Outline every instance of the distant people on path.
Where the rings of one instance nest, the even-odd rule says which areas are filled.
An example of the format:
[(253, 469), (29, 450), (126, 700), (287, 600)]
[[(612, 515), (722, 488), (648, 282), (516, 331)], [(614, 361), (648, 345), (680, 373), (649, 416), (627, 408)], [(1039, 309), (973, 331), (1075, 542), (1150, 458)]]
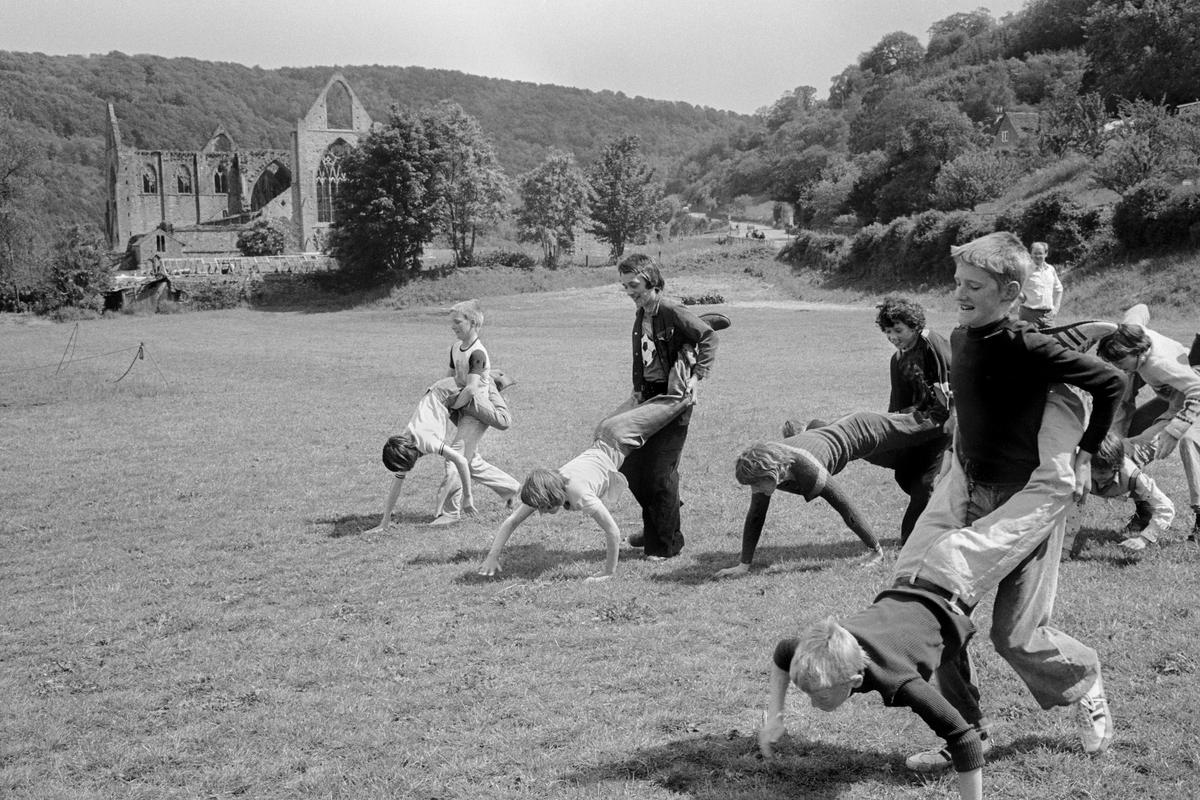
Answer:
[[(876, 323), (896, 350), (890, 360), (890, 394), (888, 408), (889, 413), (929, 412), (942, 407), (949, 392), (950, 344), (943, 336), (927, 328), (925, 314), (921, 305), (906, 298), (888, 296), (877, 306)], [(900, 524), (900, 544), (906, 542), (918, 518), (927, 504), (951, 439), (950, 432), (922, 444), (893, 451), (891, 463), (872, 461), (878, 465), (894, 468), (895, 481), (910, 498)]]
[(1040, 330), (1051, 327), (1060, 310), (1063, 293), (1063, 287), (1055, 268), (1046, 261), (1049, 252), (1047, 242), (1034, 242), (1030, 250), (1034, 266), (1022, 288), (1023, 297), (1019, 312), (1020, 320), (1032, 323)]
[[(695, 400), (697, 383), (708, 375), (713, 365), (717, 346), (717, 336), (712, 327), (700, 319), (680, 303), (663, 295), (665, 283), (657, 264), (646, 254), (634, 254), (624, 259), (617, 268), (622, 287), (637, 308), (632, 331), (632, 400), (636, 405), (666, 393), (671, 372), (687, 345), (694, 346), (695, 364), (688, 382), (688, 394)], [(662, 559), (678, 556), (686, 541), (681, 529), (678, 464), (686, 441), (692, 408), (688, 407), (626, 458), (620, 469), (627, 479), (631, 492), (642, 508), (643, 531), (628, 538), (631, 546), (642, 547), (647, 558)]]

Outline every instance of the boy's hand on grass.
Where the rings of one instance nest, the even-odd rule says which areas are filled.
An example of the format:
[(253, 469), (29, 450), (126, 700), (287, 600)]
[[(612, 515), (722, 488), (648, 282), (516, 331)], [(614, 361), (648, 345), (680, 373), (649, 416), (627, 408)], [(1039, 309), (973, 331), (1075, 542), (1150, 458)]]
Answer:
[(769, 716), (764, 713), (764, 722), (758, 733), (758, 741), (760, 753), (764, 759), (771, 759), (774, 755), (773, 747), (787, 732), (782, 720), (782, 715)]
[(883, 558), (882, 548), (877, 547), (860, 557), (857, 566), (863, 567), (877, 564), (881, 562)]
[(585, 582), (591, 583), (608, 581), (613, 578), (613, 573), (609, 572), (604, 572), (602, 571), (589, 576), (585, 578)]
[(734, 566), (720, 570), (715, 574), (715, 578), (725, 578), (736, 577), (748, 574), (751, 568), (749, 564), (740, 563)]
[(498, 561), (494, 561), (488, 560), (481, 566), (478, 572), (479, 576), (492, 577), (496, 577), (503, 571)]
[(466, 515), (475, 515), (479, 513), (478, 509), (474, 506), (473, 498), (468, 495), (464, 497), (462, 504), (462, 513)]

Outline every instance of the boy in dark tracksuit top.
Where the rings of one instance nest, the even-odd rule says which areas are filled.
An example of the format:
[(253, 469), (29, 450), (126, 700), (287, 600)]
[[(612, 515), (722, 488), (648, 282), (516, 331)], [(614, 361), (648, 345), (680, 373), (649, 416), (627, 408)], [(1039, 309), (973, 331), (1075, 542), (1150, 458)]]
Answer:
[(959, 664), (975, 628), (964, 608), (950, 604), (946, 599), (918, 588), (895, 588), (882, 591), (871, 606), (839, 622), (830, 617), (809, 627), (800, 638), (781, 640), (774, 651), (770, 682), (770, 694), (763, 728), (759, 732), (760, 750), (767, 759), (773, 755), (772, 747), (784, 733), (783, 713), (789, 681), (808, 694), (814, 707), (829, 712), (840, 706), (851, 693), (878, 692), (886, 706), (912, 708), (946, 744), (945, 755), (958, 773), (958, 787), (962, 800), (981, 799), (985, 743), (982, 738), (977, 693), (964, 697), (958, 709), (929, 681), (936, 671)]
[[(949, 342), (941, 335), (926, 328), (924, 309), (918, 304), (905, 298), (887, 297), (878, 307), (876, 323), (897, 350), (890, 359), (891, 390), (888, 408), (889, 413), (924, 412), (937, 407), (941, 402), (935, 393), (935, 385), (948, 390), (951, 351)], [(949, 433), (923, 444), (895, 452), (887, 463), (876, 461), (878, 465), (892, 468), (898, 485), (910, 498), (900, 525), (900, 543), (906, 542), (916, 522), (931, 496), (934, 482), (941, 468), (943, 456), (952, 441)]]
[[(662, 295), (665, 284), (657, 264), (645, 254), (634, 254), (623, 260), (617, 268), (624, 290), (637, 307), (632, 334), (632, 365), (633, 401), (640, 403), (665, 393), (669, 374), (686, 345), (694, 345), (695, 361), (688, 389), (694, 398), (697, 382), (705, 378), (712, 367), (717, 346), (717, 336), (712, 327), (681, 304)], [(643, 547), (646, 558), (659, 560), (677, 555), (685, 544), (681, 530), (678, 465), (685, 444), (692, 410), (690, 408), (648, 440), (643, 446), (629, 455), (619, 470), (627, 479), (631, 493), (642, 507), (643, 533), (628, 540), (632, 546)]]

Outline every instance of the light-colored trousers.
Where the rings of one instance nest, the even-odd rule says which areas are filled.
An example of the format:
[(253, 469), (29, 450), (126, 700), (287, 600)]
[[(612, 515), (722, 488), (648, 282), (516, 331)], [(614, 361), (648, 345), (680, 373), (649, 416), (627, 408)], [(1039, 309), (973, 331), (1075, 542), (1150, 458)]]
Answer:
[(895, 582), (918, 577), (948, 590), (972, 608), (992, 589), (996, 589), (990, 636), (998, 654), (1011, 665), (1043, 708), (1073, 704), (1094, 684), (1100, 668), (1096, 651), (1050, 625), (1057, 588), (1058, 569), (1074, 483), (1073, 457), (1087, 417), (1083, 400), (1065, 386), (1055, 385), (1049, 391), (1038, 440), (1040, 464), (1023, 486), (986, 486), (970, 481), (957, 458), (952, 456), (950, 470), (937, 484), (929, 504), (899, 555), (892, 575)]
[[(515, 496), (520, 488), (519, 482), (509, 474), (486, 461), (478, 451), (479, 441), (490, 426), (505, 431), (511, 424), (511, 416), (505, 401), (493, 384), (489, 382), (487, 403), (474, 400), (465, 407), (460, 415), (455, 436), (450, 446), (462, 452), (468, 460), (470, 476), (473, 482), (491, 489), (504, 498)], [(435, 516), (443, 514), (458, 515), (461, 511), (461, 486), (457, 470), (450, 461), (445, 461), (445, 471), (437, 494)]]

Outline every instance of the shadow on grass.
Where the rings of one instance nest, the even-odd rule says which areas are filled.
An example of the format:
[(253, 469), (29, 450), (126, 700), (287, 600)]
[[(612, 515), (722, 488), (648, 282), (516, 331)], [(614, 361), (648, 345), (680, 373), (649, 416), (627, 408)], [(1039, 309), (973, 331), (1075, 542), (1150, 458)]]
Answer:
[(1105, 562), (1117, 567), (1126, 567), (1137, 564), (1143, 557), (1152, 553), (1157, 546), (1152, 545), (1140, 553), (1125, 550), (1117, 545), (1126, 538), (1125, 532), (1096, 528), (1080, 528), (1067, 552), (1070, 560), (1098, 562)]
[[(324, 527), (328, 527), (327, 537), (333, 539), (359, 535), (374, 528), (379, 522), (381, 515), (377, 513), (372, 515), (355, 514), (332, 518), (317, 519), (314, 524)], [(402, 512), (392, 514), (392, 531), (398, 530), (401, 524), (421, 524), (429, 521), (429, 515), (417, 512)]]
[[(821, 572), (842, 563), (851, 565), (866, 552), (859, 542), (852, 542), (832, 544), (786, 545), (758, 547), (750, 575), (761, 573), (769, 569), (772, 574), (787, 575)], [(714, 575), (719, 570), (736, 565), (740, 558), (740, 552), (716, 551), (697, 553), (689, 560), (685, 549), (682, 559), (676, 558), (662, 564), (667, 568), (660, 571), (651, 579), (662, 582), (672, 582), (684, 585), (695, 585), (715, 580)], [(673, 566), (675, 561), (681, 562), (678, 567)]]
[(1000, 761), (1013, 759), (1037, 751), (1046, 751), (1067, 754), (1084, 757), (1080, 748), (1078, 740), (1074, 738), (1053, 737), (1031, 734), (1013, 740), (1003, 745), (993, 747), (987, 754), (986, 759), (989, 764)]
[(588, 786), (612, 782), (642, 781), (653, 784), (675, 794), (702, 800), (749, 798), (756, 800), (833, 799), (845, 793), (847, 785), (863, 780), (899, 786), (912, 784), (914, 780), (884, 754), (817, 742), (798, 741), (786, 738), (780, 742), (775, 758), (766, 763), (758, 755), (755, 735), (734, 731), (724, 735), (714, 734), (680, 740), (638, 750), (626, 758), (583, 768), (561, 775), (561, 779), (573, 784)]

